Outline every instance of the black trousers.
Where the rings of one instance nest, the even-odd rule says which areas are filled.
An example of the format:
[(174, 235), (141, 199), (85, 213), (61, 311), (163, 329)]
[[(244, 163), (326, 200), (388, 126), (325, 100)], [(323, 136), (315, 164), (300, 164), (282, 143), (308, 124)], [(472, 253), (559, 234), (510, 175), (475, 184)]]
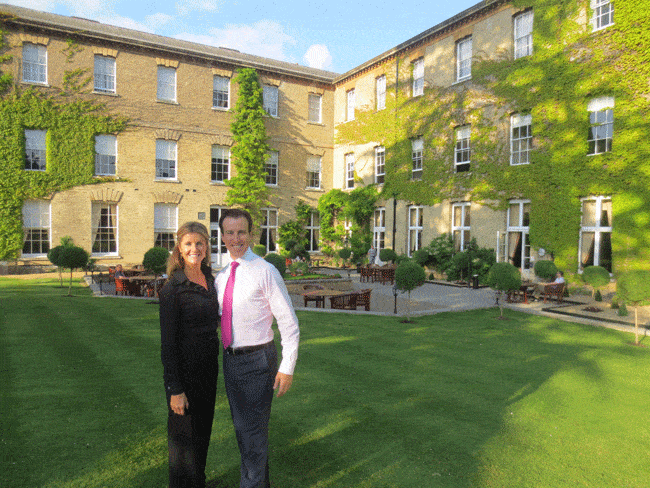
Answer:
[(270, 342), (263, 349), (240, 355), (223, 354), (223, 370), (226, 393), (229, 401), (232, 418), (241, 457), (241, 471), (240, 488), (270, 488), (268, 458), (268, 431), (275, 378), (277, 371), (277, 353), (274, 342)]

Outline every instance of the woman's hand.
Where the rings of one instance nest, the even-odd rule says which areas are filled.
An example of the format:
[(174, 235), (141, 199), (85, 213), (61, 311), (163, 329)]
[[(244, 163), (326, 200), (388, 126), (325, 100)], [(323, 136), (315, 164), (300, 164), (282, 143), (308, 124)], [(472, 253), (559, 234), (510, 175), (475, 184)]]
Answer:
[(170, 401), (170, 407), (174, 413), (180, 415), (184, 415), (189, 407), (189, 403), (185, 393), (183, 393), (176, 395), (172, 395)]

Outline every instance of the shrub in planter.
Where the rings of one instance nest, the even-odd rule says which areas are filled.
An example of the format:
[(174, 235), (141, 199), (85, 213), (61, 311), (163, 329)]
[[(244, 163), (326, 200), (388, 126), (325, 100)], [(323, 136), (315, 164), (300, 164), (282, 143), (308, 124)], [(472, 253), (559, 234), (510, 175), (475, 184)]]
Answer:
[(262, 244), (257, 244), (252, 247), (252, 252), (257, 255), (263, 258), (266, 254), (266, 246)]
[(144, 255), (142, 263), (145, 269), (152, 271), (155, 275), (160, 275), (164, 273), (166, 269), (167, 261), (170, 255), (169, 251), (167, 249), (160, 247), (152, 247)]
[(397, 260), (397, 255), (394, 250), (387, 248), (383, 248), (385, 249), (381, 249), (379, 253), (379, 257), (382, 262), (387, 262), (389, 261), (393, 263)]
[(268, 262), (275, 266), (278, 271), (283, 278), (286, 271), (286, 259), (278, 254), (276, 253), (269, 253), (263, 258)]
[[(521, 276), (518, 268), (511, 264), (504, 262), (493, 264), (488, 274), (487, 283), (491, 288), (500, 292), (501, 293), (519, 289), (521, 286)], [(500, 316), (503, 317), (503, 308), (502, 304), (503, 300), (499, 301), (500, 312)]]
[(534, 271), (535, 275), (545, 282), (551, 282), (555, 279), (558, 269), (553, 261), (546, 260), (542, 260), (536, 262), (534, 266)]

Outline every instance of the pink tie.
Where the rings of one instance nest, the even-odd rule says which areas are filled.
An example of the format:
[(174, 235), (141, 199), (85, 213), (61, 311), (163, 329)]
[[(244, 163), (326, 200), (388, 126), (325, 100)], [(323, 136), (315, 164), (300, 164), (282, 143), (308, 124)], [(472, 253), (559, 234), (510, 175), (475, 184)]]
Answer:
[(228, 348), (232, 342), (232, 310), (233, 292), (235, 277), (235, 272), (239, 263), (234, 260), (231, 264), (231, 270), (224, 293), (222, 314), (221, 318), (222, 340), (224, 348)]

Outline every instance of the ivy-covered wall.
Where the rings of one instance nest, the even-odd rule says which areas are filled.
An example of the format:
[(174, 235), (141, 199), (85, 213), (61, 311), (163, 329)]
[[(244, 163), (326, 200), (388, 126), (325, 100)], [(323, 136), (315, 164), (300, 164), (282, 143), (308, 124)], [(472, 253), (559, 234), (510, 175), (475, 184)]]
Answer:
[[(569, 270), (578, 270), (578, 244), (581, 221), (581, 197), (596, 195), (613, 196), (612, 250), (614, 271), (650, 267), (650, 125), (647, 120), (650, 107), (649, 70), (650, 62), (650, 0), (623, 0), (615, 2), (615, 25), (593, 33), (589, 20), (591, 11), (588, 0), (515, 0), (511, 3), (517, 10), (532, 7), (534, 12), (533, 55), (513, 61), (511, 53), (494, 53), (487, 59), (481, 60), (480, 47), (475, 45), (471, 81), (446, 87), (427, 86), (422, 97), (410, 98), (411, 62), (408, 52), (398, 58), (399, 76), (397, 87), (393, 68), (386, 70), (388, 87), (385, 111), (357, 110), (356, 120), (337, 126), (337, 144), (364, 144), (374, 141), (386, 147), (386, 175), (382, 195), (387, 199), (396, 191), (401, 199), (418, 204), (431, 205), (454, 198), (464, 198), (505, 210), (509, 199), (526, 198), (531, 200), (530, 243), (551, 252), (559, 266)], [(613, 149), (610, 153), (587, 157), (588, 101), (601, 96), (615, 97)], [(510, 166), (509, 124), (512, 113), (532, 114), (533, 152), (530, 165)], [(471, 171), (454, 174), (454, 127), (471, 123)], [(411, 181), (411, 138), (423, 136), (425, 147), (423, 176), (421, 181)]]

